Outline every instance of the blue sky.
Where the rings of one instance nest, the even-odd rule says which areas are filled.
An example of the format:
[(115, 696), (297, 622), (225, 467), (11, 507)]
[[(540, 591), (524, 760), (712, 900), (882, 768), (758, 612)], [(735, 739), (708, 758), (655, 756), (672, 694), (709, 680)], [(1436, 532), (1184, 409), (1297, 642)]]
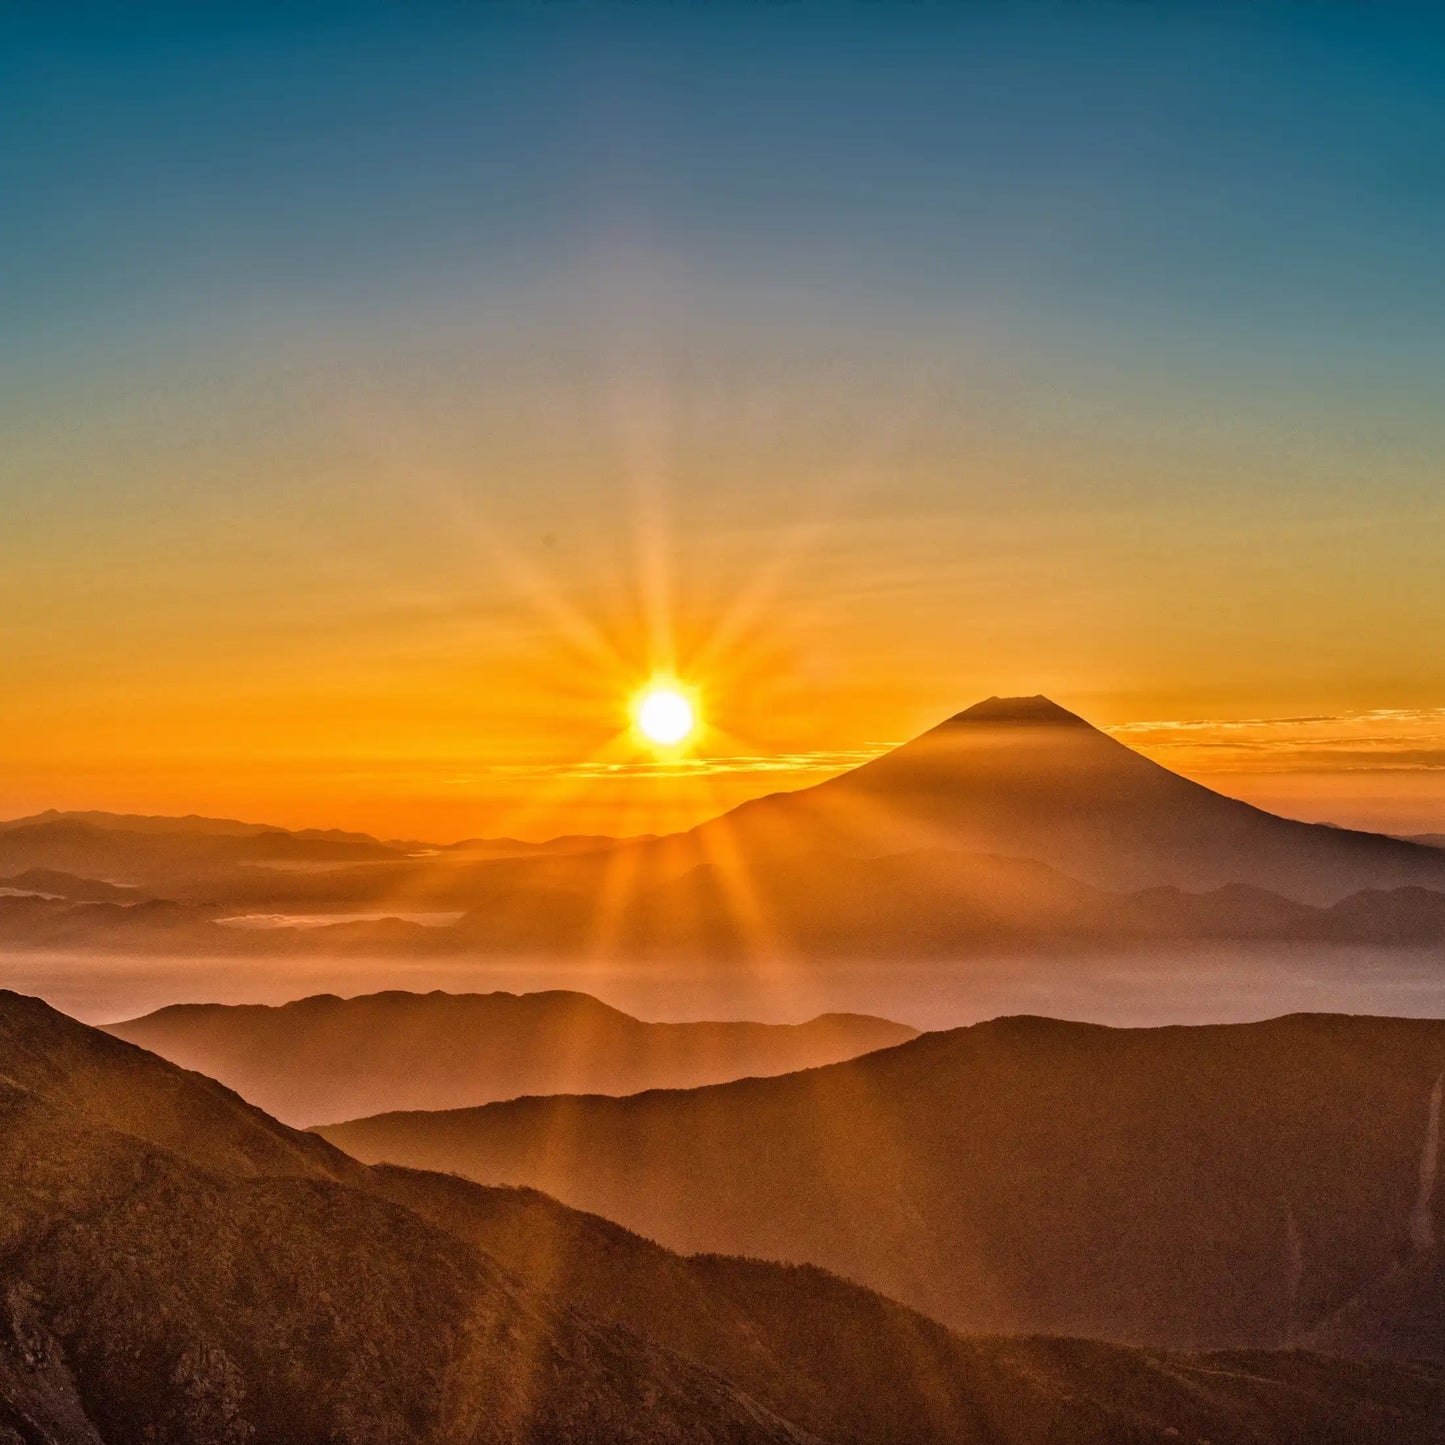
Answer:
[(184, 323), (198, 303), (222, 312), (267, 294), (383, 307), (459, 280), (476, 287), (585, 262), (601, 246), (632, 243), (676, 252), (720, 285), (802, 286), (823, 299), (859, 290), (917, 324), (975, 301), (1148, 335), (1179, 326), (1203, 344), (1302, 349), (1332, 338), (1393, 358), (1424, 353), (1445, 308), (1434, 267), (1445, 208), (1445, 32), (1428, 10), (1380, 6), (717, 4), (551, 5), (199, 7), (165, 13), (21, 7), (5, 15), (5, 187), (15, 204), (2, 239), (7, 311), (28, 340)]

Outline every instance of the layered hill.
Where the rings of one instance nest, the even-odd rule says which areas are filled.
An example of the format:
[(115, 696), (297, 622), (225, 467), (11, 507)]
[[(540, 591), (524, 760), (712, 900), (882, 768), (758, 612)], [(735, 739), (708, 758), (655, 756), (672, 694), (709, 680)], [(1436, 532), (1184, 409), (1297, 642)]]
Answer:
[(0, 1439), (25, 1445), (214, 1445), (266, 1441), (270, 1445), (468, 1445), (472, 1442), (808, 1442), (812, 1445), (1152, 1445), (1207, 1438), (1217, 1445), (1355, 1445), (1441, 1441), (1445, 1375), (1430, 1366), (1353, 1362), (1300, 1353), (1183, 1357), (1073, 1340), (964, 1340), (917, 1314), (819, 1271), (720, 1258), (688, 1259), (529, 1191), (495, 1190), (407, 1170), (366, 1168), (315, 1138), (286, 1129), (218, 1085), (16, 995), (0, 993)]
[(135, 891), (130, 887), (82, 877), (56, 870), (36, 867), (10, 876), (0, 877), (0, 895), (4, 895), (76, 902), (138, 902)]
[[(158, 834), (189, 834), (202, 837), (256, 837), (283, 833), (301, 839), (375, 846), (381, 841), (366, 833), (335, 828), (282, 829), (275, 826), (192, 814), (178, 816), (168, 815), (117, 813), (100, 810), (61, 810), (51, 808), (42, 812), (0, 822), (0, 832), (25, 830), (35, 826), (58, 823), (81, 824), (98, 829), (129, 833)], [(384, 845), (401, 849), (415, 849), (427, 846), (414, 842), (392, 841)]]
[(215, 1084), (8, 994), (0, 1007), (0, 1249), (6, 1262), (3, 1392), (19, 1440), (171, 1441), (193, 1445), (238, 1441), (616, 1440), (645, 1419), (644, 1439), (794, 1441), (799, 1433), (710, 1374), (534, 1294), (489, 1257), (370, 1188), (366, 1171), (338, 1152), (289, 1132)]
[(967, 1330), (1061, 1332), (1187, 1348), (1283, 1345), (1323, 1326), (1410, 1261), (1434, 1260), (1441, 1209), (1436, 1185), (1445, 1022), (1299, 1015), (1263, 1024), (1127, 1030), (1020, 1017), (932, 1035), (861, 1058), (789, 1076), (623, 1098), (557, 1097), (431, 1114), (392, 1113), (320, 1131), (357, 1157), (458, 1172), (483, 1182), (532, 1185), (684, 1251), (718, 1251), (823, 1266)]
[(739, 1022), (647, 1023), (578, 992), (455, 994), (387, 992), (348, 999), (323, 994), (281, 1006), (192, 1004), (166, 1007), (144, 1017), (108, 1026), (108, 1032), (223, 1082), (279, 1119), (304, 1125), (389, 1108), (438, 1109), (534, 1094), (575, 1093), (627, 1094), (650, 1088), (689, 1087), (752, 1075), (775, 1075), (855, 1056), (915, 1037), (915, 1029), (863, 1015), (829, 1014), (793, 1026)]
[(193, 902), (262, 901), (288, 892), (288, 874), (332, 873), (330, 880), (309, 886), (291, 881), (302, 897), (370, 900), (424, 878), (465, 878), (473, 865), (510, 859), (545, 860), (603, 850), (623, 841), (600, 836), (570, 835), (539, 843), (511, 838), (475, 838), (442, 845), (413, 840), (381, 840), (364, 833), (339, 829), (293, 829), (194, 815), (176, 817), (53, 810), (0, 822), (0, 876), (11, 870), (68, 873), (103, 887), (107, 882)]
[[(962, 960), (985, 949), (1017, 953), (1054, 949), (1155, 949), (1170, 942), (1311, 943), (1426, 949), (1445, 947), (1445, 891), (1414, 886), (1361, 890), (1326, 906), (1303, 903), (1242, 883), (1194, 893), (1169, 884), (1124, 893), (1099, 889), (1032, 861), (935, 849), (871, 858), (818, 852), (777, 858), (751, 872), (705, 864), (656, 882), (637, 877), (636, 890), (613, 904), (607, 878), (579, 874), (570, 885), (492, 864), (432, 880), (440, 892), (408, 896), (392, 913), (384, 900), (354, 900), (371, 911), (238, 916), (224, 905), (181, 902), (37, 868), (0, 881), (0, 948), (219, 956), (343, 955), (381, 957), (612, 955), (640, 960), (705, 959), (718, 966), (765, 956), (815, 959), (911, 957)], [(470, 904), (466, 910), (425, 911), (447, 902)]]
[(1193, 1359), (1068, 1340), (968, 1341), (878, 1296), (817, 1271), (718, 1258), (690, 1260), (538, 1195), (395, 1169), (367, 1169), (316, 1138), (286, 1129), (218, 1085), (16, 995), (0, 993), (0, 1250), (5, 1286), (0, 1322), (0, 1438), (29, 1445), (175, 1445), (514, 1442), (809, 1442), (813, 1445), (1096, 1445), (1208, 1438), (1222, 1445), (1269, 1441), (1335, 1445), (1440, 1441), (1445, 1376), (1430, 1367), (1357, 1363), (1299, 1354)]
[(0, 829), (0, 874), (29, 869), (49, 869), (115, 883), (164, 888), (187, 878), (207, 877), (219, 888), (229, 870), (260, 865), (336, 865), (404, 859), (405, 848), (386, 845), (363, 835), (261, 828), (234, 832), (188, 825), (191, 820), (123, 819), (102, 823), (90, 815), (41, 815), (34, 820), (18, 820)]

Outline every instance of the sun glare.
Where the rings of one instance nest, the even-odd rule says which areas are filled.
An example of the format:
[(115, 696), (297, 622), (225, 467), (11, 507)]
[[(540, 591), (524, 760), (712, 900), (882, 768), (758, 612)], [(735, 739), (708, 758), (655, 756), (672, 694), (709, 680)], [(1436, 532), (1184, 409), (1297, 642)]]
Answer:
[(636, 701), (635, 716), (638, 729), (651, 742), (660, 746), (673, 746), (686, 740), (694, 731), (696, 724), (695, 708), (689, 698), (673, 685), (655, 684), (646, 689)]

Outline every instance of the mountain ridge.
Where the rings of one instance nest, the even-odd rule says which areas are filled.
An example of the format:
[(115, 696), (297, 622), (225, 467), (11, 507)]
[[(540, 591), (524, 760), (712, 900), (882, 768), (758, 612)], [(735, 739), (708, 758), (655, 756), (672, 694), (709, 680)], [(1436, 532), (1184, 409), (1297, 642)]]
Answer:
[[(1445, 1022), (1301, 1013), (1258, 1024), (1117, 1028), (1020, 1015), (927, 1035), (876, 1053), (792, 1075), (618, 1098), (528, 1099), (435, 1115), (391, 1114), (317, 1131), (361, 1158), (458, 1172), (487, 1183), (531, 1185), (678, 1248), (818, 1264), (968, 1331), (1070, 1333), (1180, 1348), (1279, 1347), (1334, 1313), (1410, 1257), (1432, 1089), (1445, 1072)], [(1303, 1240), (1298, 1272), (1290, 1239)]]
[(460, 1179), (360, 1164), (311, 1135), (297, 1135), (215, 1083), (10, 992), (0, 990), (0, 1256), (9, 1262), (0, 1313), (0, 1439), (25, 1445), (261, 1445), (763, 1445), (1162, 1445), (1206, 1438), (1218, 1445), (1333, 1445), (1433, 1445), (1440, 1440), (1445, 1370), (1281, 1352), (1194, 1358), (1068, 1339), (967, 1340), (877, 1295), (821, 1272), (718, 1257), (693, 1260), (531, 1191), (484, 1189)]
[(385, 991), (348, 998), (318, 994), (283, 1005), (176, 1004), (105, 1027), (105, 1031), (224, 1082), (286, 1123), (307, 1124), (369, 1112), (363, 1101), (433, 1110), (532, 1093), (589, 1092), (626, 1095), (648, 1087), (686, 1086), (754, 1074), (776, 1074), (852, 1056), (916, 1036), (918, 1030), (869, 1015), (825, 1013), (799, 1024), (761, 1024), (744, 1021), (649, 1023), (578, 991), (554, 989), (522, 994)]
[[(809, 787), (750, 800), (692, 829), (660, 838), (555, 840), (549, 845), (473, 844), (406, 855), (385, 845), (267, 832), (237, 838), (119, 831), (58, 820), (0, 831), (0, 875), (41, 868), (139, 885), (141, 895), (212, 912), (169, 915), (193, 930), (172, 945), (221, 953), (366, 949), (421, 953), (455, 947), (489, 952), (576, 951), (604, 937), (615, 950), (757, 953), (774, 942), (803, 951), (853, 950), (876, 934), (881, 945), (957, 951), (996, 938), (1026, 941), (1049, 930), (1030, 927), (1030, 899), (1018, 896), (1009, 919), (998, 919), (985, 874), (1000, 858), (1046, 866), (1076, 887), (1126, 898), (1077, 898), (1075, 915), (1127, 911), (1132, 922), (1118, 937), (1169, 935), (1167, 910), (1155, 921), (1132, 895), (1166, 886), (1201, 895), (1240, 884), (1325, 909), (1362, 892), (1422, 888), (1445, 896), (1445, 850), (1395, 838), (1279, 817), (1172, 773), (1045, 697), (984, 699), (885, 754)], [(0, 913), (0, 935), (14, 947), (124, 947), (139, 921), (117, 913), (22, 907), (10, 898)], [(1304, 938), (1329, 937), (1337, 924), (1344, 941), (1437, 941), (1444, 927), (1404, 898), (1374, 902), (1355, 919), (1301, 920)], [(256, 913), (369, 915), (311, 938), (226, 937), (220, 917)], [(951, 857), (950, 869), (923, 869), (898, 885), (912, 895), (905, 911), (888, 894), (900, 860)], [(1223, 919), (1239, 923), (1242, 937), (1278, 937), (1233, 900), (1222, 899)], [(385, 918), (440, 911), (468, 915), (454, 931)], [(1176, 916), (1197, 919), (1206, 937), (1230, 936), (1202, 903), (1189, 903)], [(1064, 934), (1107, 937), (1110, 929), (1087, 919)], [(835, 876), (847, 868), (859, 882), (846, 899)], [(604, 927), (596, 900), (616, 898)], [(1287, 923), (1287, 911), (1270, 904), (1276, 930)], [(148, 930), (148, 947), (166, 946), (157, 929)], [(835, 924), (841, 907), (853, 920), (845, 930)], [(1408, 917), (1384, 917), (1397, 904)]]
[(1097, 887), (1127, 889), (1168, 882), (1191, 889), (1247, 881), (1304, 901), (1331, 902), (1360, 887), (1423, 883), (1445, 887), (1445, 860), (1428, 848), (1396, 838), (1286, 819), (1215, 791), (1157, 764), (1044, 696), (988, 698), (855, 769), (806, 788), (745, 803), (687, 835), (766, 854), (789, 836), (827, 838), (843, 851), (881, 852), (937, 844), (1036, 859)]

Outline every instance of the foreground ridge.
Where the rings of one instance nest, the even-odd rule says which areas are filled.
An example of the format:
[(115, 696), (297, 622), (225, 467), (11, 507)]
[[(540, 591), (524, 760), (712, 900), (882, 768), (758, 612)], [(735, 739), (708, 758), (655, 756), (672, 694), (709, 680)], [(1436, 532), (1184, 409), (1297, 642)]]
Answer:
[(924, 1317), (819, 1270), (715, 1257), (688, 1259), (541, 1195), (395, 1168), (368, 1168), (314, 1137), (288, 1130), (217, 1085), (15, 994), (0, 992), (0, 1257), (7, 1261), (0, 1343), (0, 1438), (30, 1445), (114, 1445), (144, 1439), (171, 1445), (331, 1445), (602, 1441), (862, 1445), (1097, 1445), (1207, 1438), (1219, 1445), (1438, 1441), (1445, 1380), (1434, 1368), (1255, 1353), (1201, 1360), (1079, 1340), (964, 1340)]

